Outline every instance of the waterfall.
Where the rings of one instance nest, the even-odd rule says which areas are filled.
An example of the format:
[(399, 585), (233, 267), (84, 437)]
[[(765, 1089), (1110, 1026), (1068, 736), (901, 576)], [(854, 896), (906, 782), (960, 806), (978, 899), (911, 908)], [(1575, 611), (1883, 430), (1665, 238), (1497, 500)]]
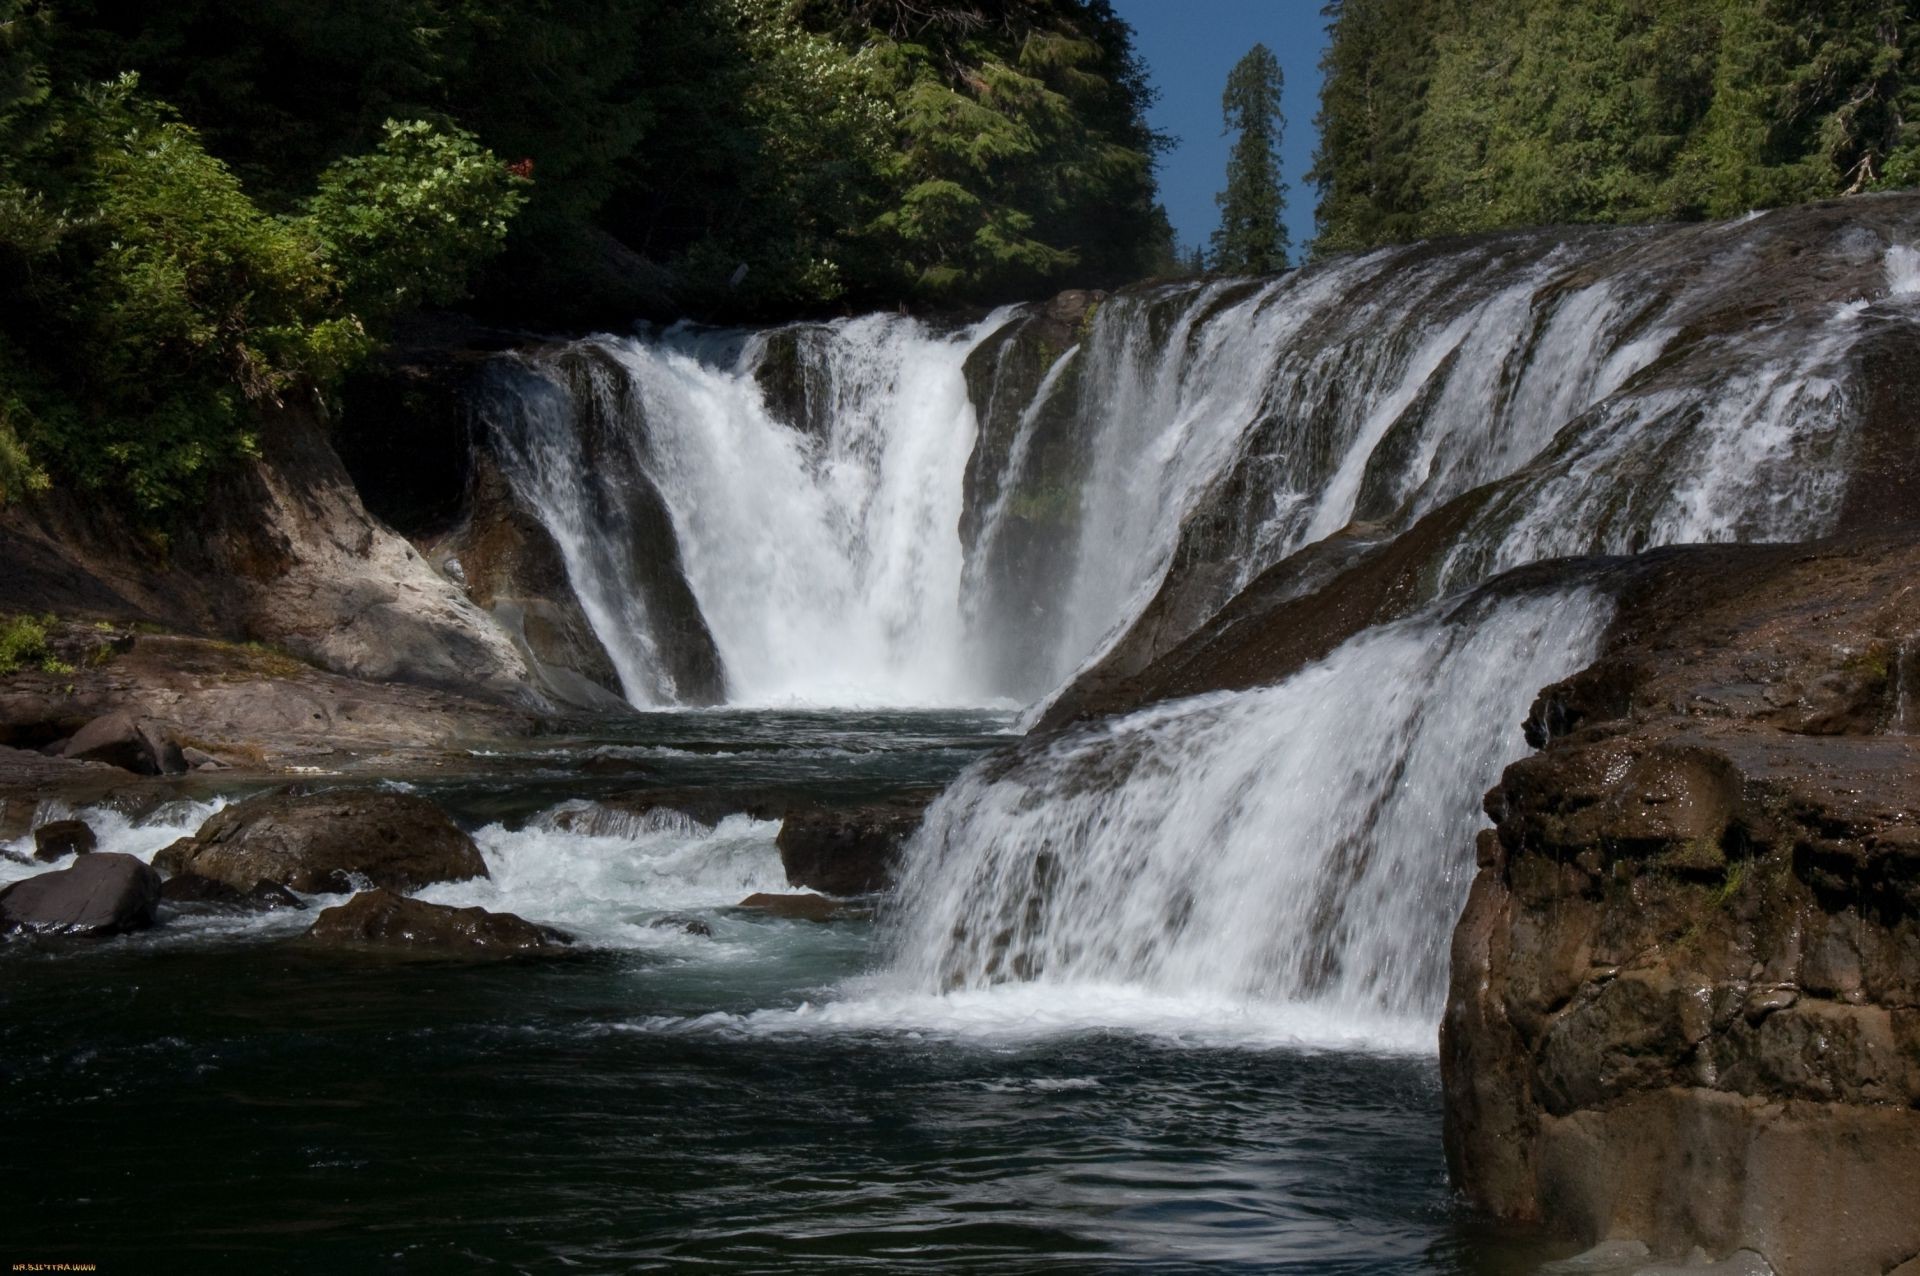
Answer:
[(910, 847), (889, 943), (895, 979), (926, 993), (1018, 982), (1044, 985), (1071, 999), (1074, 988), (1130, 985), (1154, 993), (1233, 1001), (1300, 1004), (1431, 1027), (1443, 1001), (1446, 945), (1471, 875), (1480, 796), (1525, 748), (1520, 723), (1536, 690), (1588, 664), (1610, 608), (1593, 594), (1580, 590), (1476, 600), (1365, 633), (1275, 687), (1159, 705), (1054, 739), (1015, 765), (980, 763), (937, 801)]
[[(891, 314), (748, 333), (679, 328), (631, 337), (602, 336), (514, 358), (521, 388), (494, 396), (489, 420), (515, 491), (559, 542), (573, 587), (636, 704), (689, 699), (665, 654), (689, 607), (705, 625), (733, 703), (895, 704), (1033, 703), (1121, 642), (1157, 602), (1155, 651), (1170, 646), (1268, 567), (1338, 532), (1385, 541), (1467, 492), (1485, 491), (1422, 585), (1431, 599), (1542, 556), (1638, 550), (1674, 541), (1803, 538), (1832, 526), (1862, 403), (1854, 354), (1865, 324), (1906, 323), (1920, 268), (1902, 212), (1883, 225), (1778, 213), (1711, 226), (1521, 232), (1459, 243), (1405, 245), (1319, 263), (1274, 278), (1141, 286), (1108, 297), (1066, 337), (1045, 327), (1047, 308), (1011, 308), (954, 330)], [(1778, 260), (1814, 263), (1762, 287)]]
[[(969, 651), (961, 597), (960, 482), (973, 444), (974, 419), (961, 366), (977, 338), (1006, 321), (998, 314), (971, 328), (941, 335), (910, 319), (881, 316), (770, 334), (713, 333), (684, 327), (650, 338), (604, 337), (531, 357), (528, 368), (545, 392), (492, 400), (492, 418), (517, 490), (561, 543), (571, 579), (637, 703), (668, 703), (678, 697), (643, 675), (655, 622), (634, 605), (632, 563), (591, 543), (628, 541), (607, 512), (629, 508), (637, 493), (663, 505), (680, 563), (724, 666), (734, 703), (932, 705), (988, 701)], [(780, 359), (807, 379), (791, 420), (781, 419), (765, 385)], [(606, 436), (596, 449), (580, 441), (595, 432)], [(598, 409), (598, 430), (582, 425)]]

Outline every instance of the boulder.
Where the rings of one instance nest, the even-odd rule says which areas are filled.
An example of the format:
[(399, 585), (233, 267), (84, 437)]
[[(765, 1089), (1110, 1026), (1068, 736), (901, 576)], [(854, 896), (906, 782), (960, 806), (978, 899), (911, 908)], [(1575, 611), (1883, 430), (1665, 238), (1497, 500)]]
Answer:
[(75, 819), (48, 822), (34, 830), (35, 849), (34, 858), (42, 862), (52, 862), (70, 856), (86, 854), (93, 851), (97, 844), (97, 838), (90, 826), (84, 821)]
[(79, 729), (63, 746), (61, 756), (72, 760), (101, 762), (141, 774), (176, 774), (187, 770), (181, 750), (157, 724), (117, 711), (94, 718)]
[(173, 873), (190, 873), (220, 881), (245, 892), (264, 880), (305, 893), (341, 892), (362, 884), (406, 892), (434, 883), (488, 876), (486, 865), (472, 839), (432, 802), (416, 795), (362, 790), (342, 790), (310, 795), (276, 792), (258, 796), (218, 812), (199, 829), (191, 847), (171, 846), (155, 858)]
[(188, 864), (199, 847), (198, 841), (191, 837), (181, 837), (152, 856), (150, 863), (157, 872), (170, 876), (188, 873)]
[(162, 886), (156, 872), (133, 856), (119, 853), (95, 853), (79, 857), (71, 868), (47, 872), (14, 883), (0, 892), (0, 933), (15, 932), (91, 937), (114, 935), (151, 926)]
[(864, 915), (864, 911), (821, 895), (808, 893), (786, 894), (754, 893), (740, 902), (739, 907), (786, 919), (825, 922)]
[(405, 897), (384, 888), (357, 893), (349, 902), (323, 910), (303, 937), (305, 944), (323, 947), (427, 950), (435, 954), (466, 956), (507, 956), (532, 952), (548, 952), (571, 944), (571, 937), (555, 929), (531, 923), (515, 914), (490, 912), (477, 907), (457, 908)]
[(882, 891), (891, 885), (903, 846), (920, 824), (925, 809), (937, 792), (927, 790), (861, 806), (792, 811), (786, 815), (776, 841), (790, 884), (834, 896), (856, 896)]
[(242, 911), (304, 910), (306, 905), (283, 886), (267, 881), (256, 882), (250, 890), (243, 891), (225, 882), (191, 873), (181, 873), (165, 879), (161, 888), (161, 900), (172, 905), (204, 906)]

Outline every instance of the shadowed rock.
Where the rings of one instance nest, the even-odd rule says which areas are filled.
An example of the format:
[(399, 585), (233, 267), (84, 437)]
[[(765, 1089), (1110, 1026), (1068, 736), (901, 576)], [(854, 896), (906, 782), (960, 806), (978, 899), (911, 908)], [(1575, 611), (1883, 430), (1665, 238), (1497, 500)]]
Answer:
[(476, 907), (458, 908), (407, 898), (385, 889), (360, 892), (346, 903), (321, 911), (302, 941), (316, 947), (412, 950), (447, 956), (508, 956), (561, 949), (572, 941), (561, 931), (531, 923), (513, 914), (491, 912)]
[(91, 853), (97, 845), (97, 838), (90, 826), (82, 820), (70, 819), (47, 823), (34, 830), (35, 851), (34, 858), (42, 862), (52, 862), (70, 856)]
[(1661, 550), (1634, 560), (1599, 660), (1540, 694), (1525, 725), (1539, 752), (1510, 766), (1485, 803), (1497, 827), (1480, 835), (1477, 876), (1453, 938), (1451, 987), (1441, 1035), (1447, 1153), (1455, 1182), (1475, 1204), (1502, 1216), (1542, 1221), (1585, 1242), (1638, 1236), (1659, 1255), (1760, 1253), (1780, 1272), (1886, 1272), (1920, 1251), (1920, 845), (1920, 752), (1913, 737), (1908, 636), (1920, 631), (1920, 603), (1906, 586), (1920, 568), (1920, 546), (1882, 535), (1806, 546)]
[(858, 896), (886, 890), (892, 883), (904, 845), (919, 826), (926, 807), (938, 793), (933, 789), (859, 806), (798, 810), (787, 813), (776, 840), (789, 883), (833, 896)]
[(473, 841), (432, 802), (414, 795), (382, 792), (340, 791), (301, 796), (281, 792), (259, 796), (220, 811), (203, 825), (189, 845), (172, 845), (155, 858), (169, 872), (194, 874), (225, 883), (244, 893), (263, 880), (306, 893), (343, 891), (361, 882), (393, 890), (414, 890), (433, 883), (488, 876), (486, 865)]
[(162, 885), (155, 871), (130, 854), (95, 853), (81, 856), (71, 868), (41, 874), (12, 884), (0, 892), (0, 931), (85, 937), (107, 936), (143, 929), (152, 924)]
[(306, 905), (283, 886), (267, 881), (256, 882), (251, 889), (243, 891), (225, 882), (191, 873), (181, 873), (165, 879), (161, 888), (161, 899), (168, 904), (184, 906), (205, 906), (219, 910), (254, 911), (304, 910)]

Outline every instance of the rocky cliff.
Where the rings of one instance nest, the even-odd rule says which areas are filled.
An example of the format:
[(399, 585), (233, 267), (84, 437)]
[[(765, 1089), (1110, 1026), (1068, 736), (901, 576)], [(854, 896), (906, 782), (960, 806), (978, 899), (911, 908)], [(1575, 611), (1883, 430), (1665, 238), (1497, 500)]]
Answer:
[(1878, 535), (1810, 546), (1665, 550), (1626, 566), (1619, 611), (1596, 664), (1540, 695), (1526, 727), (1539, 752), (1511, 766), (1485, 801), (1496, 827), (1481, 836), (1478, 874), (1453, 940), (1451, 987), (1442, 1032), (1448, 1158), (1457, 1184), (1475, 1204), (1504, 1217), (1543, 1221), (1588, 1242), (1631, 1236), (1664, 1253), (1755, 1251), (1780, 1272), (1883, 1274), (1920, 1257), (1920, 752), (1913, 694), (1920, 671), (1920, 597), (1911, 590), (1920, 552), (1911, 536)]

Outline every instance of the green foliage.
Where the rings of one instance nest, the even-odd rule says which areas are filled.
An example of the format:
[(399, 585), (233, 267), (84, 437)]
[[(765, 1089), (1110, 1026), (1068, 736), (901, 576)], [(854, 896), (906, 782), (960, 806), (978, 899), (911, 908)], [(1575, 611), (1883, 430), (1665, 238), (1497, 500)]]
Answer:
[(1319, 191), (1317, 251), (1348, 249), (1423, 236), (1541, 223), (1725, 216), (1756, 208), (1908, 184), (1920, 177), (1920, 135), (1913, 124), (1920, 84), (1906, 68), (1906, 34), (1915, 26), (1912, 0), (1336, 0), (1324, 10), (1332, 22), (1320, 116), (1321, 142), (1312, 177)]
[(47, 644), (48, 632), (55, 618), (51, 616), (14, 615), (0, 617), (0, 676), (6, 676), (28, 666), (47, 668), (51, 671), (68, 671), (52, 667), (58, 664), (49, 654)]
[(1143, 121), (1152, 90), (1107, 0), (500, 0), (0, 0), (0, 501), (55, 485), (111, 496), (152, 521), (192, 503), (209, 473), (249, 454), (263, 409), (320, 395), (406, 310), (464, 301), (523, 322), (607, 321), (677, 308), (710, 318), (783, 317), (831, 306), (1004, 300), (1070, 284), (1110, 286), (1172, 264), (1171, 232), (1153, 197), (1152, 164), (1163, 142)]
[(503, 248), (511, 220), (524, 202), (527, 179), (510, 171), (468, 133), (419, 121), (389, 121), (377, 149), (338, 161), (321, 175), (317, 192), (308, 203), (307, 225), (320, 245), (323, 258), (341, 280), (353, 311), (371, 321), (423, 305), (445, 305), (466, 295), (475, 271)]
[(1280, 149), (1285, 123), (1281, 107), (1283, 75), (1277, 59), (1264, 44), (1256, 44), (1231, 70), (1223, 96), (1224, 131), (1236, 136), (1228, 163), (1225, 188), (1215, 197), (1223, 218), (1212, 240), (1212, 265), (1219, 271), (1242, 274), (1264, 274), (1287, 268), (1290, 237), (1283, 222), (1287, 187), (1281, 178)]
[[(454, 298), (475, 263), (497, 248), (516, 201), (513, 178), (471, 140), (422, 125), (397, 125), (376, 154), (331, 171), (310, 219), (275, 218), (257, 206), (228, 167), (205, 152), (199, 134), (127, 78), (71, 95), (27, 147), (0, 160), (0, 184), (32, 192), (34, 207), (62, 212), (0, 243), (16, 267), (0, 283), (0, 486), (9, 498), (45, 485), (50, 472), (83, 489), (124, 494), (143, 517), (161, 515), (193, 498), (210, 471), (252, 453), (259, 412), (331, 384), (369, 348), (364, 326), (349, 299), (380, 319), (415, 297)], [(329, 256), (339, 259), (355, 295), (345, 299)]]

